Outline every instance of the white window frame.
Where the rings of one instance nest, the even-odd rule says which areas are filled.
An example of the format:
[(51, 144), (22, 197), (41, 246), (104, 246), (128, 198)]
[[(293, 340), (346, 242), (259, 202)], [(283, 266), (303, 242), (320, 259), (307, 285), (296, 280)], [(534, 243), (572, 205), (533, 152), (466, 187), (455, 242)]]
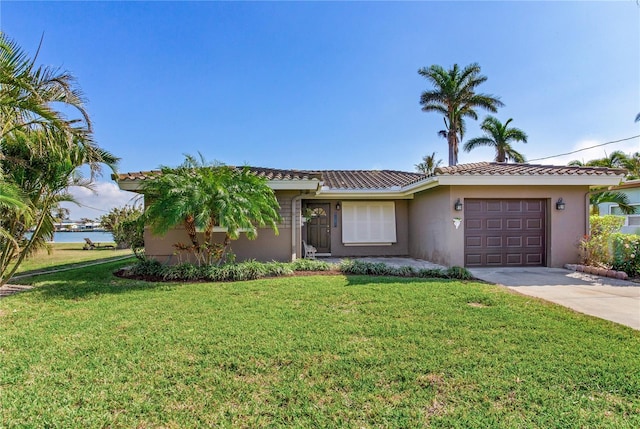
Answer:
[(388, 246), (397, 242), (396, 229), (395, 201), (343, 201), (342, 206), (342, 242), (344, 246)]
[[(631, 215), (627, 215), (622, 213), (618, 214), (616, 214), (612, 213), (614, 208), (618, 208), (620, 206), (616, 204), (614, 204), (609, 206), (609, 210), (608, 210), (610, 215), (620, 216), (624, 217), (624, 225), (622, 226), (632, 226), (632, 227), (636, 226), (640, 226), (640, 224), (638, 225), (629, 225), (629, 219), (633, 217), (635, 220), (636, 218), (640, 219), (640, 210), (636, 209), (636, 213)], [(640, 209), (640, 203), (631, 203), (630, 206), (639, 207)]]

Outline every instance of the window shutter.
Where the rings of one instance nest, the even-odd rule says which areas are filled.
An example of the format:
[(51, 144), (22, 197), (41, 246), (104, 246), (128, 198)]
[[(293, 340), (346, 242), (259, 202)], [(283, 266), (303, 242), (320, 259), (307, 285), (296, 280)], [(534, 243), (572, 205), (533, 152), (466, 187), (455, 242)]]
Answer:
[(345, 201), (342, 205), (342, 240), (344, 245), (389, 245), (396, 242), (395, 204), (393, 201), (371, 202), (353, 202)]

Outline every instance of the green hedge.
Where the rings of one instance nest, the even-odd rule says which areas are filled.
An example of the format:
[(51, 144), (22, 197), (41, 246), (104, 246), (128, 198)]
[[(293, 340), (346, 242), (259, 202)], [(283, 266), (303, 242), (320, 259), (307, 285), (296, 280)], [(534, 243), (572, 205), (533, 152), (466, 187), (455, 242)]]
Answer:
[(613, 269), (626, 272), (630, 276), (635, 276), (640, 275), (640, 235), (639, 235), (617, 233), (612, 235), (613, 251), (613, 258), (612, 265)]
[(290, 263), (276, 262), (270, 262), (266, 263), (253, 261), (226, 264), (219, 266), (211, 265), (199, 266), (189, 263), (185, 263), (174, 265), (164, 265), (155, 260), (146, 259), (138, 262), (129, 268), (125, 275), (154, 280), (177, 281), (232, 281), (253, 280), (258, 278), (291, 275), (297, 271), (327, 271), (336, 269), (346, 274), (432, 278), (440, 278), (470, 280), (472, 276), (469, 271), (461, 267), (452, 267), (448, 269), (423, 269), (417, 270), (410, 266), (392, 267), (384, 263), (377, 263), (355, 260), (346, 260), (337, 265), (317, 260), (300, 259)]

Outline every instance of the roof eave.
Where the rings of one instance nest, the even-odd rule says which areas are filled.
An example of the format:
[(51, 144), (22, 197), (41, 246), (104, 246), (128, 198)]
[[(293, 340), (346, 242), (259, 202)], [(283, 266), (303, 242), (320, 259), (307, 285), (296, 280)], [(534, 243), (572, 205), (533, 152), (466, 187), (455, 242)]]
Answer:
[[(297, 190), (316, 191), (319, 187), (321, 182), (317, 179), (308, 179), (300, 180), (290, 179), (288, 180), (271, 180), (267, 181), (267, 185), (274, 191), (281, 190)], [(143, 180), (136, 180), (127, 179), (123, 180), (116, 180), (121, 190), (142, 193), (145, 181)]]
[(608, 175), (604, 176), (582, 175), (579, 176), (557, 175), (467, 175), (463, 176), (455, 175), (443, 175), (438, 177), (440, 185), (484, 186), (572, 186), (617, 186), (624, 177), (624, 175)]

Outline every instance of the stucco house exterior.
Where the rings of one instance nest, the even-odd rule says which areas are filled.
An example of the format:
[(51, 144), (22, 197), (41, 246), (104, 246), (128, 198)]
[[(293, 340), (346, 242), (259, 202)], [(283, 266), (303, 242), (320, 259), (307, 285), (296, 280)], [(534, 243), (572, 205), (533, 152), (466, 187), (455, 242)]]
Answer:
[(629, 234), (640, 234), (640, 179), (625, 181), (617, 186), (611, 187), (611, 191), (621, 192), (627, 195), (630, 205), (635, 206), (636, 208), (636, 213), (631, 215), (626, 215), (621, 212), (617, 204), (613, 203), (603, 203), (599, 205), (599, 215), (607, 215), (611, 214), (625, 217), (625, 222), (621, 230), (621, 232)]
[[(250, 241), (243, 236), (231, 245), (238, 260), (248, 259), (289, 261), (303, 256), (302, 240), (317, 248), (317, 256), (347, 257), (370, 256), (410, 256), (449, 266), (542, 266), (557, 267), (578, 261), (578, 243), (588, 229), (588, 193), (592, 186), (617, 186), (624, 176), (625, 170), (595, 167), (576, 167), (483, 162), (438, 168), (431, 177), (419, 173), (383, 170), (282, 170), (251, 167), (254, 174), (265, 177), (279, 200), (282, 220), (277, 237), (271, 229), (260, 230), (256, 240)], [(173, 243), (187, 241), (186, 232), (179, 226), (164, 236), (155, 236), (145, 230), (146, 254), (163, 262), (172, 262)], [(152, 172), (123, 173), (115, 177), (121, 189), (144, 193), (144, 184)]]

